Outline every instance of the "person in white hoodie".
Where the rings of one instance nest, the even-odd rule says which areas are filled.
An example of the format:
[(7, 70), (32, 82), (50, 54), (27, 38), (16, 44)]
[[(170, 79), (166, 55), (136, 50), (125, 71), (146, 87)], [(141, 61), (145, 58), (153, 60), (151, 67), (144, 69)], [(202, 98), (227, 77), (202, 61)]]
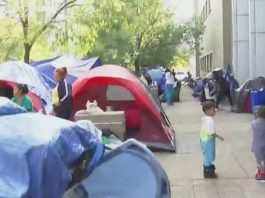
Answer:
[(165, 98), (168, 105), (173, 105), (174, 89), (174, 84), (175, 82), (174, 77), (172, 73), (169, 69), (166, 69), (165, 77), (166, 79), (166, 83)]

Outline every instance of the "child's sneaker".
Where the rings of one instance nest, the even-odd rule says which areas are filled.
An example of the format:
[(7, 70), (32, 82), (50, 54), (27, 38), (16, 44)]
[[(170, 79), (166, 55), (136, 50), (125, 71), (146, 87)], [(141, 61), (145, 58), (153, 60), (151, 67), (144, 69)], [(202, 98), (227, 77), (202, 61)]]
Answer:
[(265, 172), (260, 172), (262, 171), (258, 170), (255, 176), (255, 178), (256, 180), (261, 182), (265, 182)]
[(207, 179), (214, 179), (218, 178), (218, 175), (215, 173), (210, 173), (204, 172), (204, 178)]
[(265, 183), (265, 172), (263, 171), (261, 171), (261, 180), (260, 181)]
[(215, 171), (216, 169), (215, 165), (212, 164), (210, 167), (211, 169)]
[(216, 179), (218, 176), (215, 172), (211, 171), (210, 172), (208, 171), (204, 171), (204, 178), (207, 179)]
[(204, 173), (203, 171), (204, 175), (204, 178), (210, 179), (214, 179), (218, 177), (216, 173), (215, 172), (215, 167), (216, 166), (212, 165), (208, 167), (204, 167)]

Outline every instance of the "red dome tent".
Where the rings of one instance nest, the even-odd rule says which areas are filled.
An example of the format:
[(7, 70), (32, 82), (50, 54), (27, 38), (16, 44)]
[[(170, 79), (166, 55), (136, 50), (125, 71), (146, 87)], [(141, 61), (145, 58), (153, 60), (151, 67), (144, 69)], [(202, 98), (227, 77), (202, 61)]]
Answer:
[[(87, 100), (94, 101), (92, 100), (97, 100), (98, 106), (105, 110), (106, 110), (106, 106), (111, 106), (118, 111), (120, 110), (125, 111), (127, 134), (127, 138), (134, 138), (142, 142), (151, 148), (172, 151), (176, 151), (175, 138), (175, 134), (173, 129), (163, 110), (157, 102), (152, 97), (144, 86), (137, 77), (136, 77), (126, 69), (119, 66), (106, 65), (93, 69), (87, 73), (86, 77), (78, 79), (73, 85), (73, 115), (78, 111), (86, 108), (86, 104)], [(131, 133), (130, 129), (137, 128), (137, 132)]]

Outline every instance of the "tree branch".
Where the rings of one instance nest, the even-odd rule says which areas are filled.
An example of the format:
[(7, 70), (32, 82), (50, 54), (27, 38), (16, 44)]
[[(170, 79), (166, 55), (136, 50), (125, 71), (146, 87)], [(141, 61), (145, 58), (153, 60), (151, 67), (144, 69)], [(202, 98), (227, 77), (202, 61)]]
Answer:
[(78, 0), (72, 0), (68, 2), (67, 2), (61, 6), (47, 22), (38, 30), (40, 31), (37, 31), (30, 42), (31, 47), (32, 46), (40, 36), (51, 24), (64, 9), (67, 9), (74, 6), (72, 5)]
[(20, 21), (23, 27), (24, 27), (25, 24), (24, 19), (22, 15), (22, 8), (21, 1), (20, 0), (18, 1), (19, 5), (19, 10), (18, 14), (20, 19)]
[(25, 41), (28, 42), (28, 31), (29, 25), (28, 14), (29, 14), (28, 10), (28, 6), (29, 6), (27, 1), (24, 1), (24, 27), (23, 25), (24, 37)]

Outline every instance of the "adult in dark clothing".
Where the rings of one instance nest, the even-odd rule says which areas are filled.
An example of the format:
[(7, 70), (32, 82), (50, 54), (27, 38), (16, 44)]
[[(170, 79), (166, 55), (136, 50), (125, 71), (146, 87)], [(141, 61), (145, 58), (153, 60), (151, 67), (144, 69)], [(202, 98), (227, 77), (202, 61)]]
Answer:
[(70, 120), (71, 115), (72, 103), (72, 89), (71, 85), (67, 83), (66, 79), (67, 75), (67, 70), (64, 66), (63, 68), (58, 68), (55, 70), (54, 77), (57, 83), (57, 84), (54, 90), (53, 91), (53, 103), (54, 111), (56, 114), (56, 116), (65, 119)]
[(152, 80), (149, 74), (145, 73), (144, 76), (148, 84), (149, 87), (152, 83)]
[(192, 77), (192, 76), (189, 70), (187, 73), (188, 78), (191, 79)]
[(179, 102), (180, 102), (180, 94), (181, 88), (182, 86), (181, 81), (180, 81), (175, 78), (175, 82), (173, 87), (175, 90), (175, 92), (174, 101)]
[(182, 86), (181, 81), (180, 81), (176, 78), (176, 74), (174, 70), (172, 70), (172, 74), (174, 78), (174, 83), (173, 87), (175, 91), (173, 92), (175, 92), (174, 95), (174, 101), (179, 102), (180, 102), (180, 94), (181, 88)]
[(218, 109), (220, 102), (222, 101), (224, 97), (227, 97), (231, 106), (231, 108), (233, 104), (231, 95), (230, 90), (230, 86), (228, 81), (223, 77), (219, 76), (215, 76), (216, 78), (216, 83), (218, 87), (217, 97), (216, 100), (217, 100), (216, 103), (216, 108)]

